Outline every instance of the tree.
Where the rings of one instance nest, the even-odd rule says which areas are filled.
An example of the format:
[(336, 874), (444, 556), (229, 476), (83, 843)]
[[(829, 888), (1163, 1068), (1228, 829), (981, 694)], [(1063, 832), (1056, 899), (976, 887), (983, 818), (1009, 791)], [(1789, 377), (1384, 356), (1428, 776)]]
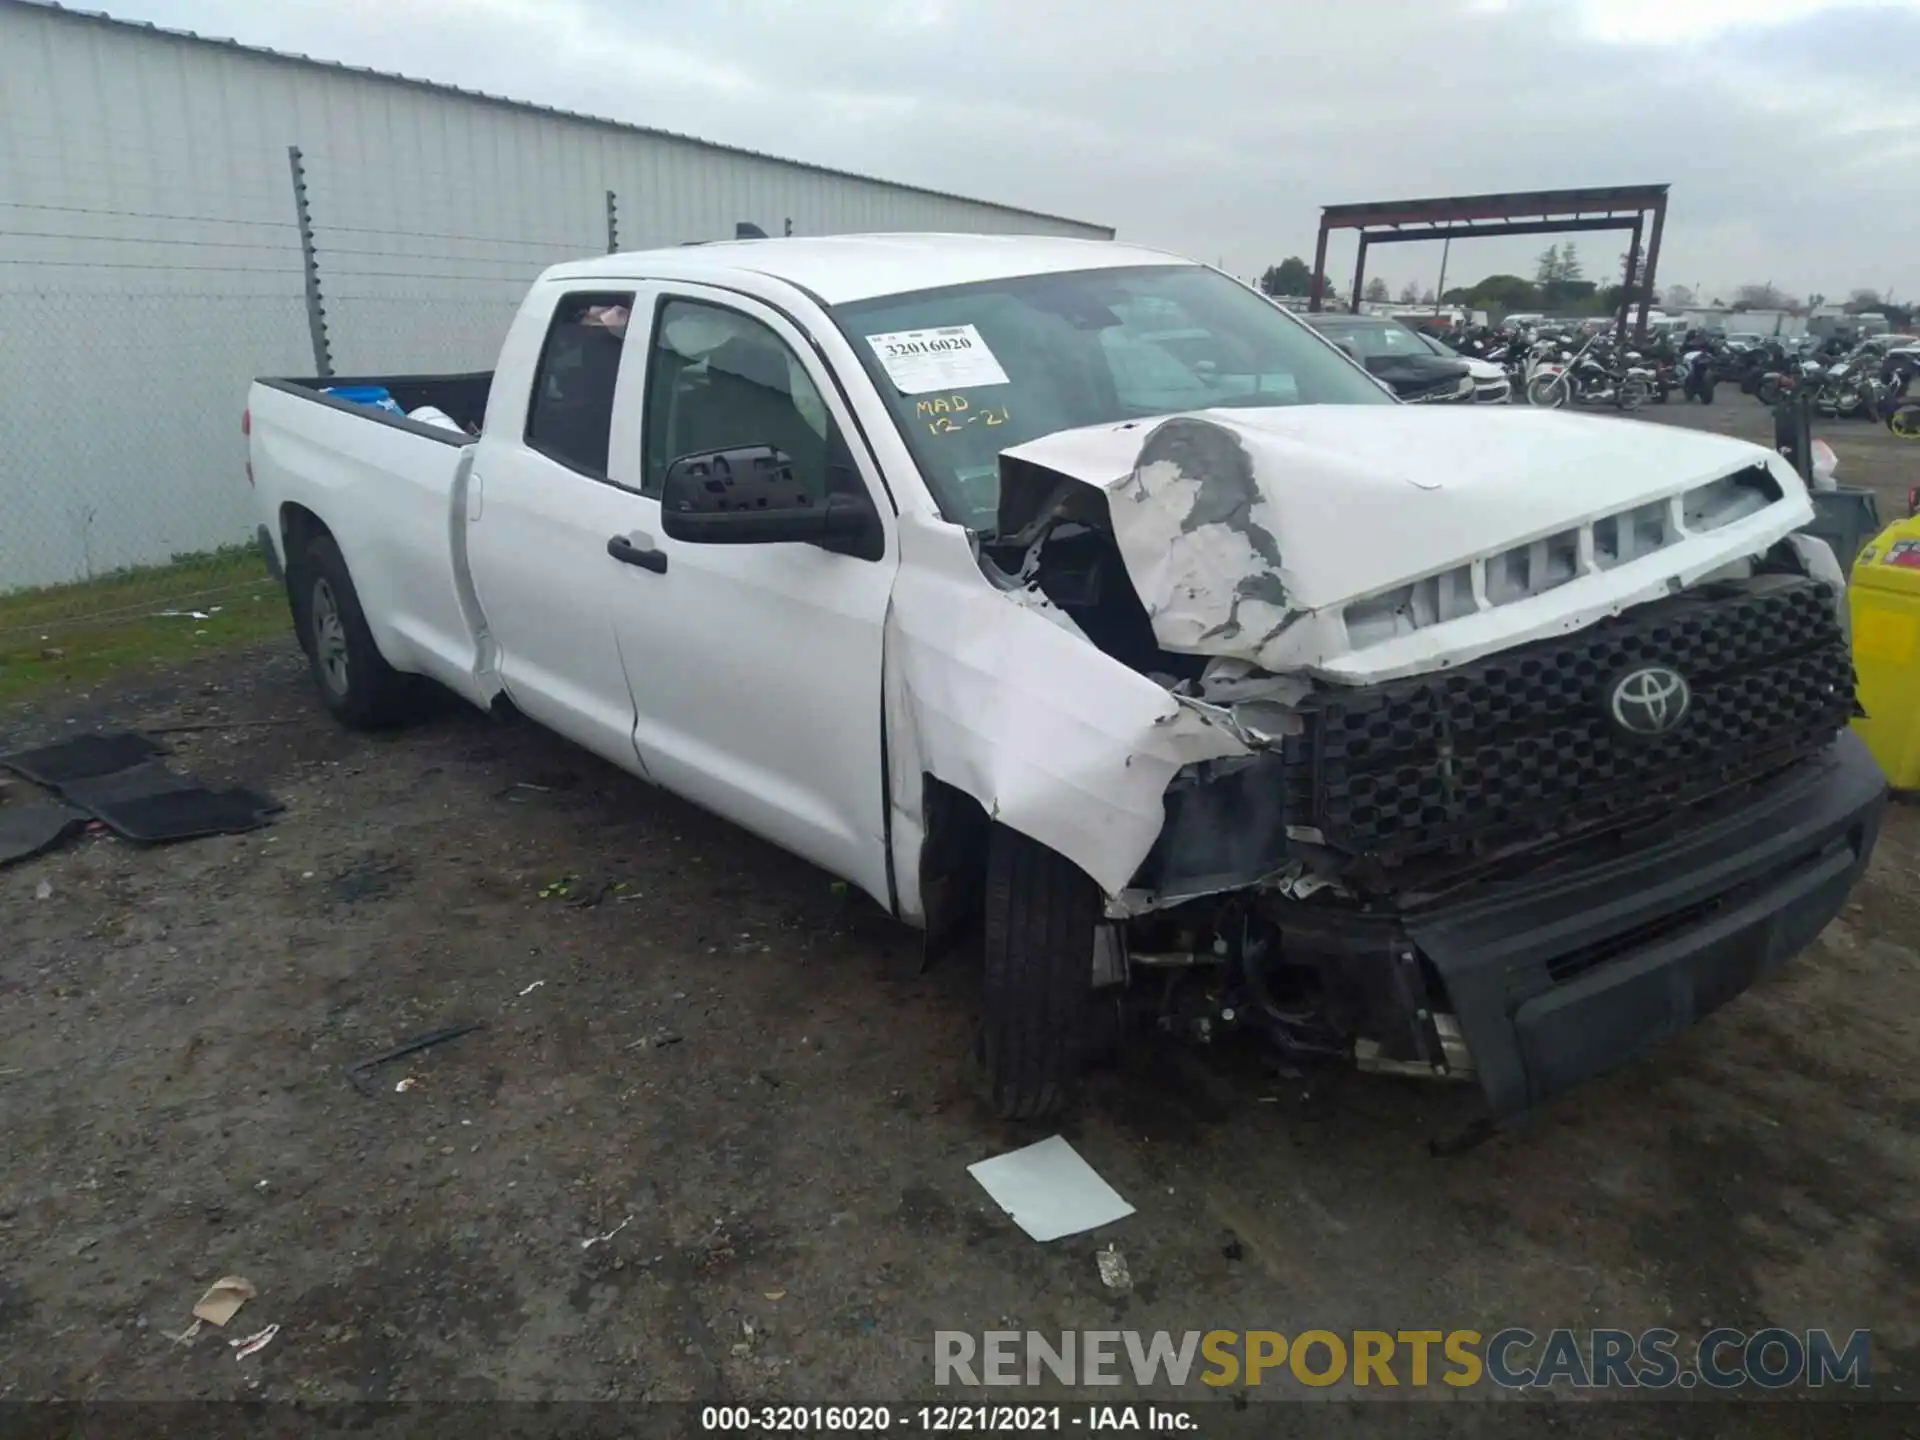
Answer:
[(1268, 295), (1302, 296), (1310, 293), (1312, 282), (1312, 270), (1302, 258), (1295, 256), (1284, 260), (1277, 266), (1271, 266), (1263, 273), (1260, 283), (1261, 290)]
[(1427, 287), (1421, 295), (1418, 302), (1422, 305), (1431, 306), (1436, 303), (1436, 297), (1432, 287)]
[(1828, 298), (1824, 293), (1815, 292), (1808, 295), (1807, 306), (1809, 310), (1816, 310), (1824, 304)]
[(1783, 308), (1789, 298), (1770, 282), (1741, 284), (1735, 291), (1734, 310), (1774, 309)]
[(1577, 279), (1560, 278), (1551, 281), (1540, 288), (1541, 302), (1546, 308), (1554, 310), (1592, 311), (1596, 288), (1595, 282)]
[(1419, 296), (1418, 286), (1410, 281), (1402, 287), (1398, 297), (1399, 304), (1408, 305), (1418, 304)]
[(1558, 268), (1553, 278), (1563, 282), (1579, 282), (1583, 277), (1582, 265), (1574, 242), (1569, 241), (1561, 250)]
[(1381, 277), (1375, 277), (1367, 282), (1363, 294), (1364, 300), (1371, 302), (1386, 302), (1390, 300), (1391, 293), (1387, 284)]
[(1558, 245), (1550, 247), (1538, 257), (1535, 280), (1537, 284), (1544, 285), (1560, 277), (1561, 260)]
[(1683, 284), (1676, 284), (1668, 287), (1665, 296), (1665, 303), (1668, 308), (1679, 310), (1691, 308), (1696, 304), (1695, 291)]
[(1541, 308), (1540, 292), (1534, 284), (1520, 277), (1508, 274), (1497, 274), (1484, 278), (1468, 290), (1449, 290), (1444, 298), (1451, 303), (1471, 303), (1496, 306), (1507, 311), (1527, 311)]
[(1844, 308), (1848, 314), (1857, 314), (1881, 309), (1884, 302), (1878, 290), (1867, 288), (1859, 288), (1849, 292), (1848, 301)]

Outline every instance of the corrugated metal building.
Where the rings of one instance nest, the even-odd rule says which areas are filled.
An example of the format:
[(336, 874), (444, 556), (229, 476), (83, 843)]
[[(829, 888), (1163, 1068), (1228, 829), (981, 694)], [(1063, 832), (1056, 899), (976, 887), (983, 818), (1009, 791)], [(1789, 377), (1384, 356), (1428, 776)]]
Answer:
[(314, 374), (290, 147), (299, 147), (334, 368), (338, 374), (488, 368), (526, 282), (554, 261), (609, 249), (610, 218), (622, 250), (729, 237), (745, 222), (771, 235), (938, 230), (1113, 236), (1109, 228), (835, 171), (663, 132), (23, 0), (0, 0), (0, 411), (0, 591), (71, 580), (242, 539), (249, 533), (238, 421), (246, 383), (256, 373)]

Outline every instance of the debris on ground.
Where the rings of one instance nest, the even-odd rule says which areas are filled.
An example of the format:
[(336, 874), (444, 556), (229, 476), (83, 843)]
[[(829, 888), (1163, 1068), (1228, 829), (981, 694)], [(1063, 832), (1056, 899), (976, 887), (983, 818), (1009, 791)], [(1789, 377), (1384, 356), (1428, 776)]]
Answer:
[(633, 1217), (629, 1216), (612, 1230), (600, 1235), (588, 1237), (580, 1242), (580, 1247), (583, 1251), (590, 1249), (595, 1245), (608, 1242), (630, 1225)]
[(765, 1300), (776, 1302), (785, 1298), (788, 1292), (782, 1289), (763, 1292)]
[(566, 874), (543, 886), (537, 893), (539, 898), (544, 900), (552, 898), (565, 899), (572, 895), (574, 885), (578, 883), (579, 877), (573, 874)]
[(234, 1348), (234, 1358), (240, 1361), (265, 1348), (279, 1333), (280, 1327), (277, 1323), (271, 1325), (249, 1337), (229, 1341), (230, 1346)]
[(218, 1327), (224, 1327), (246, 1302), (257, 1296), (256, 1287), (245, 1277), (230, 1275), (215, 1281), (193, 1308), (192, 1315)]
[(417, 1077), (407, 1076), (396, 1083), (394, 1087), (395, 1093), (406, 1093), (418, 1087), (420, 1083)]
[(520, 998), (524, 998), (529, 995), (535, 990), (544, 986), (547, 982), (543, 979), (532, 982), (517, 993)]
[(1116, 1246), (1110, 1244), (1096, 1253), (1098, 1270), (1102, 1282), (1110, 1289), (1121, 1291), (1130, 1290), (1132, 1283), (1126, 1260)]
[(402, 1042), (391, 1050), (353, 1062), (344, 1068), (344, 1072), (352, 1083), (365, 1094), (372, 1097), (371, 1072), (385, 1064), (484, 1028), (481, 1022), (466, 1022), (431, 1031)]
[(968, 1171), (1029, 1237), (1041, 1243), (1097, 1228), (1135, 1213), (1135, 1208), (1119, 1196), (1063, 1137), (1055, 1136), (1036, 1144), (968, 1166)]
[(189, 1344), (195, 1340), (201, 1332), (204, 1321), (196, 1317), (189, 1326), (177, 1334), (169, 1332), (162, 1331), (163, 1338), (167, 1339), (176, 1345)]
[(669, 1030), (661, 1030), (650, 1036), (644, 1036), (623, 1047), (628, 1050), (660, 1049), (681, 1043), (684, 1037), (677, 1032)]
[(50, 882), (43, 879), (36, 885), (35, 894), (35, 900), (46, 900), (52, 898), (54, 891)]

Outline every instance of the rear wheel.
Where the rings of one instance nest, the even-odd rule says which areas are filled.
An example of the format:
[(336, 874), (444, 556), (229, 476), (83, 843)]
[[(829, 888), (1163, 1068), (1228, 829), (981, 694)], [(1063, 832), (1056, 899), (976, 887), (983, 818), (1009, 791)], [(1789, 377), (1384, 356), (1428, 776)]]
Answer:
[(1095, 1020), (1093, 973), (1095, 934), (1103, 912), (1099, 887), (1073, 863), (1036, 841), (1000, 825), (990, 834), (986, 882), (985, 965), (980, 1055), (994, 1113), (1004, 1119), (1037, 1119), (1059, 1110), (1086, 1063)]
[(1650, 387), (1644, 377), (1630, 376), (1621, 380), (1617, 393), (1617, 406), (1623, 411), (1637, 410), (1646, 404), (1650, 394)]
[(288, 578), (296, 620), (321, 700), (338, 719), (355, 728), (382, 728), (403, 721), (418, 699), (417, 680), (388, 666), (375, 644), (342, 555), (330, 534), (312, 536)]

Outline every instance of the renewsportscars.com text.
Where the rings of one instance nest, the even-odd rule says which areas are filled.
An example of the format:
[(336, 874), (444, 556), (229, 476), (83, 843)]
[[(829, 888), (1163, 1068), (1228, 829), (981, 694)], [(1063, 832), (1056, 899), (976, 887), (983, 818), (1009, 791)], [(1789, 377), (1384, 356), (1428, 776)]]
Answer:
[(1488, 1334), (1473, 1330), (1212, 1331), (936, 1332), (934, 1350), (935, 1384), (943, 1386), (1120, 1385), (1184, 1387), (1331, 1386), (1398, 1388), (1493, 1386), (1516, 1391), (1565, 1387), (1609, 1390), (1870, 1387), (1872, 1338), (1867, 1330), (1714, 1329), (1692, 1342), (1671, 1329), (1530, 1330), (1511, 1326)]

